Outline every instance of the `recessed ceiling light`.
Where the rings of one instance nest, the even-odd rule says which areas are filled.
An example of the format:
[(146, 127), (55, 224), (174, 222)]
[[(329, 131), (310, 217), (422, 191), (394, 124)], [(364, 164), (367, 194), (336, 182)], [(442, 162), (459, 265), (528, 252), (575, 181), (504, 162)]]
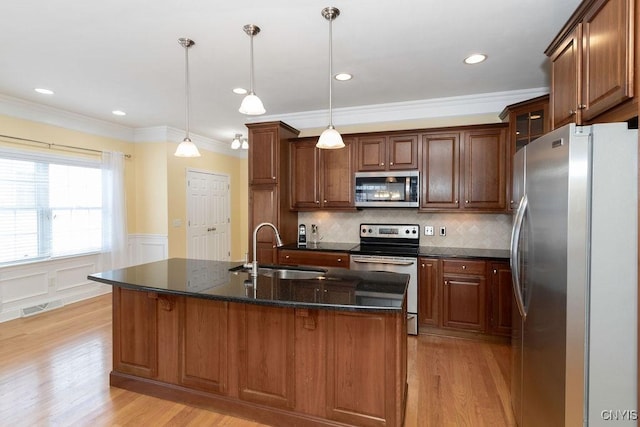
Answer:
[(53, 95), (54, 93), (52, 90), (44, 88), (35, 88), (34, 90), (39, 93), (42, 94), (49, 95)]
[(247, 94), (247, 90), (243, 88), (237, 87), (239, 88), (234, 88), (233, 91), (236, 94), (243, 95)]
[(464, 63), (469, 64), (476, 64), (482, 62), (486, 60), (487, 56), (483, 54), (473, 54), (464, 59)]
[(353, 78), (352, 74), (346, 73), (339, 73), (335, 75), (334, 78), (339, 81), (347, 81), (352, 79)]
[(125, 116), (126, 114), (126, 112), (119, 110), (113, 110), (112, 113), (113, 115), (120, 116)]

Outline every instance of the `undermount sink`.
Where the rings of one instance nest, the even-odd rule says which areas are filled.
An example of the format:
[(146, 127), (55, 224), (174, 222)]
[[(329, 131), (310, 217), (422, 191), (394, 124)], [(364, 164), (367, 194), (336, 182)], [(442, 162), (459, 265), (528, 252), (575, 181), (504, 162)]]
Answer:
[[(324, 277), (327, 271), (322, 269), (300, 268), (296, 268), (276, 266), (258, 267), (258, 275), (262, 276), (271, 277), (282, 279), (297, 280), (320, 279)], [(233, 271), (249, 271), (251, 270), (241, 266), (230, 269)]]

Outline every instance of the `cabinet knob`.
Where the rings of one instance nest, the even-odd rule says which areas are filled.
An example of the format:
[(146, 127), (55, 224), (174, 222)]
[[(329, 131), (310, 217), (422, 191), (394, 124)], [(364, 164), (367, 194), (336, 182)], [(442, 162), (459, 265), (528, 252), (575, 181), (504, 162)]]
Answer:
[(462, 269), (465, 270), (466, 270), (467, 266), (466, 268), (466, 265), (462, 265)]
[(317, 200), (314, 202), (317, 204), (321, 203)]
[(465, 200), (465, 204), (468, 204), (469, 202), (469, 200)]
[(385, 165), (384, 162), (379, 164), (381, 165), (379, 166), (384, 166)]
[(327, 200), (323, 200), (324, 203), (327, 203)]
[(422, 268), (425, 268), (425, 264), (423, 262), (421, 265)]
[(323, 292), (326, 293), (329, 291), (326, 289), (324, 289)]
[(493, 271), (493, 274), (497, 274), (497, 270), (495, 268)]
[(288, 259), (291, 257), (288, 255), (286, 255), (285, 258)]
[(582, 110), (587, 108), (586, 104), (581, 104), (578, 106), (579, 107), (577, 108)]
[(274, 180), (277, 178), (274, 176), (272, 176), (272, 179)]
[(575, 110), (569, 110), (569, 115), (575, 115), (577, 111)]
[(390, 162), (390, 165), (393, 165), (394, 163), (395, 162)]
[(343, 259), (339, 258), (338, 257), (337, 262), (342, 262), (342, 260)]
[(456, 199), (455, 202), (455, 204), (458, 204), (459, 202), (460, 201)]
[(448, 286), (449, 285), (449, 281), (447, 280), (445, 280), (444, 283), (445, 286)]

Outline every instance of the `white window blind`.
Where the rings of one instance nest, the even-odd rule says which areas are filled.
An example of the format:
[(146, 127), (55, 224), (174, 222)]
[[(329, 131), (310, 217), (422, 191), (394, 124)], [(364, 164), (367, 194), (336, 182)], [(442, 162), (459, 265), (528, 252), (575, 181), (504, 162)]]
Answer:
[(0, 151), (0, 265), (100, 251), (102, 244), (102, 174), (98, 162), (82, 161), (76, 159), (25, 153), (17, 153)]

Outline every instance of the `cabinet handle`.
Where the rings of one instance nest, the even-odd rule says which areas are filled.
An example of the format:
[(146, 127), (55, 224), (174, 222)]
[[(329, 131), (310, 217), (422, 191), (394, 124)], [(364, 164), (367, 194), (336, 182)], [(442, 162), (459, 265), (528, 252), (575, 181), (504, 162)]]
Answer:
[(216, 227), (209, 227), (211, 228), (207, 228), (208, 233), (209, 232), (212, 231), (216, 231)]

